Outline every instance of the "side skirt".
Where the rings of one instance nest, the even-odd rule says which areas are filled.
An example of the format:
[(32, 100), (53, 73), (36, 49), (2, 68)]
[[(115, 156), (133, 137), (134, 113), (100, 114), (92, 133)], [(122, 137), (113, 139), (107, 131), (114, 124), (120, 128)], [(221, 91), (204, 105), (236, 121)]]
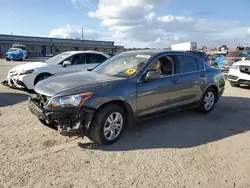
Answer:
[(197, 109), (195, 108), (199, 107), (200, 101), (196, 102), (194, 102), (189, 104), (176, 107), (162, 111), (158, 112), (156, 112), (149, 114), (141, 116), (139, 116), (137, 117), (137, 121), (139, 122), (154, 118), (165, 115), (178, 112), (192, 109)]

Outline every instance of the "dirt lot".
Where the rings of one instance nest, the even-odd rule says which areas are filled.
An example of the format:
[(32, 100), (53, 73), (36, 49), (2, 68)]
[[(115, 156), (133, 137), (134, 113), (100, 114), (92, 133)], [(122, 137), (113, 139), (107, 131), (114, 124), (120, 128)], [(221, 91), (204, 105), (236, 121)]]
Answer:
[[(189, 111), (153, 119), (140, 124), (137, 128), (125, 132), (121, 140), (112, 146), (96, 146), (87, 139), (62, 137), (55, 131), (41, 125), (38, 121), (28, 110), (26, 106), (28, 95), (24, 92), (12, 90), (0, 85), (0, 187), (66, 187), (158, 187), (186, 187), (190, 188), (203, 187), (212, 188), (229, 187), (246, 188), (250, 187), (250, 124), (249, 120), (250, 114), (250, 88), (233, 88), (227, 83), (226, 91), (213, 112), (207, 115), (197, 114), (193, 111)], [(11, 63), (0, 60), (0, 80), (4, 79), (9, 69), (19, 62)]]

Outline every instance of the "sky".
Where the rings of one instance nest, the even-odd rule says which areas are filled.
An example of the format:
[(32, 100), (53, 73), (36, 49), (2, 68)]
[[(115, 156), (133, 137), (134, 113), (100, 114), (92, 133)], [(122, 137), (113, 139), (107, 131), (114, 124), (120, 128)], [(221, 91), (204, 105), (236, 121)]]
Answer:
[(84, 39), (115, 41), (115, 45), (123, 45), (126, 47), (143, 47), (166, 48), (173, 44), (183, 42), (197, 42), (199, 46), (217, 47), (223, 44), (230, 46), (234, 46), (240, 44), (250, 43), (250, 20), (248, 17), (248, 13), (250, 5), (250, 0), (239, 0), (235, 1), (223, 0), (40, 0), (0, 0), (1, 9), (0, 14), (1, 19), (0, 24), (0, 34), (7, 34), (33, 36), (53, 37), (64, 38), (82, 38), (82, 28)]

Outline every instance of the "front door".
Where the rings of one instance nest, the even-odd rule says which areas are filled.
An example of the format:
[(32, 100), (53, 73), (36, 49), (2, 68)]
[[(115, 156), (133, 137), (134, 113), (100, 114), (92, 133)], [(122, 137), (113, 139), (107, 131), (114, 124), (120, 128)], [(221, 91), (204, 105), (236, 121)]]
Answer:
[(78, 54), (74, 55), (70, 57), (63, 61), (70, 61), (71, 63), (71, 65), (67, 65), (66, 67), (63, 67), (61, 63), (60, 67), (59, 72), (65, 72), (69, 73), (73, 72), (84, 71), (88, 69), (86, 62), (87, 61), (86, 54)]
[(163, 56), (158, 59), (149, 67), (148, 71), (152, 71), (159, 70), (161, 71), (161, 78), (150, 81), (138, 81), (137, 86), (137, 108), (139, 116), (145, 115), (164, 110), (175, 107), (178, 105), (182, 96), (180, 92), (181, 90), (181, 83), (180, 78), (178, 74), (176, 74), (176, 64), (174, 56)]

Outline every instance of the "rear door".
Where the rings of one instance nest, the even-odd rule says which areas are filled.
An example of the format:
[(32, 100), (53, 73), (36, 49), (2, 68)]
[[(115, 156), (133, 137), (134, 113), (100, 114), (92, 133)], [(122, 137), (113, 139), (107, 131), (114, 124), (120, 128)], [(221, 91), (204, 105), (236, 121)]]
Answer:
[(178, 72), (180, 76), (182, 88), (183, 97), (182, 100), (183, 105), (197, 101), (201, 98), (202, 94), (202, 90), (203, 91), (206, 84), (207, 76), (206, 74), (204, 61), (199, 58), (193, 57), (195, 56), (183, 55), (179, 55), (177, 56), (178, 62)]

